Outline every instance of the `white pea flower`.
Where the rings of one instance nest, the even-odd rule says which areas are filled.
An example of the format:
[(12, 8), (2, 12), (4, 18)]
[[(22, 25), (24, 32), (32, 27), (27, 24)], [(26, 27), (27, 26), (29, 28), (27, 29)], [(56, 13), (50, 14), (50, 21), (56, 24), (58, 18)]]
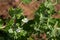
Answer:
[(17, 33), (21, 32), (21, 30), (19, 27), (17, 30), (16, 28), (16, 32), (19, 32)]
[(25, 18), (21, 20), (23, 21), (21, 22), (27, 23), (29, 20), (26, 18)]
[(7, 31), (10, 33), (13, 33), (13, 30), (11, 28)]

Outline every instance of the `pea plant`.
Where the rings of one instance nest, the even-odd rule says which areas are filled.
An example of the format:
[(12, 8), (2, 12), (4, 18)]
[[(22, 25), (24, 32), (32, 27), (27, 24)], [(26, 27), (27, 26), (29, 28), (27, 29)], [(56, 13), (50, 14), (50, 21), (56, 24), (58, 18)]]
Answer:
[[(11, 40), (59, 40), (60, 39), (60, 19), (57, 19), (52, 17), (53, 14), (55, 14), (55, 10), (53, 5), (52, 2), (49, 1), (46, 1), (46, 2), (42, 3), (41, 4), (38, 10), (35, 12), (35, 18), (33, 20), (30, 20), (23, 15), (24, 13), (23, 13), (23, 10), (21, 8), (11, 8), (9, 9), (9, 13), (11, 15), (11, 18), (8, 18), (8, 19), (2, 19), (2, 18), (0, 18), (0, 30), (4, 30), (5, 32), (7, 32), (10, 37), (10, 39), (8, 39), (9, 40), (11, 39)], [(3, 26), (5, 26), (5, 28), (4, 29), (2, 29)], [(6, 25), (3, 25), (4, 21)], [(29, 1), (27, 1), (27, 4)], [(36, 35), (34, 36), (34, 35)], [(37, 38), (37, 39), (36, 39)], [(7, 39), (6, 39), (7, 40)]]

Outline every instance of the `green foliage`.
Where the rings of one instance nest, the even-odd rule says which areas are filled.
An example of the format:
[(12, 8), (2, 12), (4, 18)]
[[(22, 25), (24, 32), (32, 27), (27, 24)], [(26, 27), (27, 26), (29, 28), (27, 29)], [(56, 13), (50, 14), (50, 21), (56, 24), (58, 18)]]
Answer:
[[(21, 9), (17, 8), (10, 8), (9, 12), (11, 16), (11, 19), (7, 19), (5, 20), (6, 24), (6, 28), (3, 30), (7, 32), (12, 39), (10, 40), (34, 40), (31, 36), (32, 34), (36, 34), (39, 35), (43, 33), (44, 33), (48, 36), (46, 38), (49, 40), (59, 40), (60, 38), (59, 39), (60, 35), (60, 26), (59, 28), (60, 24), (60, 19), (58, 19), (52, 18), (52, 16), (54, 13), (55, 12), (54, 7), (52, 3), (53, 2), (46, 1), (46, 2), (41, 4), (39, 8), (35, 13), (35, 19), (33, 20), (29, 20), (22, 15), (23, 13), (23, 11)], [(0, 22), (0, 26), (1, 26), (3, 22), (1, 19)], [(24, 0), (24, 1), (25, 1), (26, 0)], [(27, 1), (28, 3), (28, 0)], [(40, 37), (40, 39), (41, 39), (41, 38)]]
[(32, 0), (22, 0), (23, 3), (29, 4)]

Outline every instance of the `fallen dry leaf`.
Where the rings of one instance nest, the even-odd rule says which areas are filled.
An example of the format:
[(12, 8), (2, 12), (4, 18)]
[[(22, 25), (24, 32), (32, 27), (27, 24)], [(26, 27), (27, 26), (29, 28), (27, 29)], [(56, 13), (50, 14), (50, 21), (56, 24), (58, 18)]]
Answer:
[(27, 18), (31, 20), (34, 19), (34, 12), (39, 8), (40, 4), (43, 0), (36, 0), (38, 1), (32, 0), (31, 3), (27, 4), (25, 4), (21, 2), (19, 5), (19, 8), (20, 6), (23, 10), (24, 16), (28, 17)]

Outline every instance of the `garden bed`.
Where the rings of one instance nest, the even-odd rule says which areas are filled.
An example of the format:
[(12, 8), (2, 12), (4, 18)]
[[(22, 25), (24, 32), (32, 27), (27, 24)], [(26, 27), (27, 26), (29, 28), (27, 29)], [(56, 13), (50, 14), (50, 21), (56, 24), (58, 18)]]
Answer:
[(40, 0), (34, 1), (36, 0), (31, 0), (33, 1), (29, 0), (31, 1), (25, 0), (27, 1), (23, 0), (24, 1), (18, 0), (11, 1), (13, 0), (9, 1), (5, 3), (4, 2), (0, 3), (0, 10), (1, 8), (0, 13), (0, 40), (60, 40), (60, 4), (56, 2), (52, 3), (51, 0), (44, 1)]

